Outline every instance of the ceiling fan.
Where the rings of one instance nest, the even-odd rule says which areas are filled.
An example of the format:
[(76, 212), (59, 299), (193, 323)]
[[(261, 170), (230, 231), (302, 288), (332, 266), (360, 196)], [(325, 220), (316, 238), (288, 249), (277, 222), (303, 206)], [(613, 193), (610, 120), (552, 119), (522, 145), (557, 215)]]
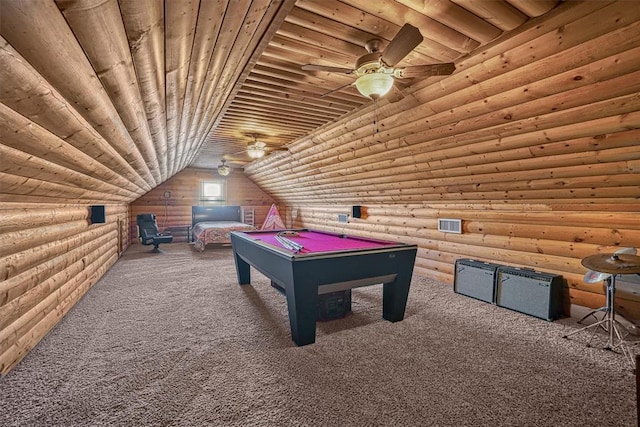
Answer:
[(226, 160), (222, 158), (221, 163), (221, 164), (217, 166), (217, 173), (221, 176), (225, 177), (229, 175), (232, 171), (237, 169), (239, 168), (232, 168), (228, 165), (226, 164)]
[(256, 135), (253, 135), (253, 141), (247, 144), (247, 148), (237, 152), (223, 155), (223, 162), (227, 161), (231, 163), (241, 164), (245, 164), (257, 159), (264, 157), (265, 155), (275, 151), (287, 151), (288, 149), (284, 147), (270, 147), (264, 142), (258, 140)]
[[(399, 62), (424, 40), (419, 29), (406, 22), (388, 45), (384, 51), (380, 51), (382, 41), (378, 39), (371, 39), (364, 45), (368, 53), (358, 58), (354, 69), (310, 64), (302, 65), (301, 69), (307, 71), (324, 71), (348, 74), (352, 74), (357, 77), (355, 84), (359, 92), (364, 96), (375, 100), (387, 94), (393, 86), (394, 78), (401, 79), (405, 78), (424, 77), (452, 74), (455, 70), (455, 63), (443, 63), (412, 66), (398, 68), (394, 67)], [(344, 86), (328, 93), (342, 89)]]

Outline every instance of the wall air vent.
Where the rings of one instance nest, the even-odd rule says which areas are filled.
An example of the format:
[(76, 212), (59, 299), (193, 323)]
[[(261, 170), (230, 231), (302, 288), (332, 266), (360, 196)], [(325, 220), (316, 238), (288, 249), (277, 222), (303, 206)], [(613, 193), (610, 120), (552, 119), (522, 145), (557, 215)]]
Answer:
[(438, 218), (438, 231), (449, 233), (453, 233), (460, 234), (462, 233), (462, 229), (461, 225), (462, 221), (461, 219), (450, 219)]

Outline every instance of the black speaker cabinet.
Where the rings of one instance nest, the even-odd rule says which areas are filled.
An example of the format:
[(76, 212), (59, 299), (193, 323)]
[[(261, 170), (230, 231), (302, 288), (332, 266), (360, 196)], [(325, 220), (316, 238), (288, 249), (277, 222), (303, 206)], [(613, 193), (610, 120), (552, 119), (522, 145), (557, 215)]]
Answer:
[(496, 280), (496, 305), (550, 321), (559, 318), (562, 314), (562, 289), (563, 279), (561, 275), (538, 272), (533, 270), (503, 266), (498, 268)]
[(454, 292), (478, 299), (490, 303), (495, 303), (495, 277), (496, 271), (499, 265), (470, 259), (458, 259), (455, 264), (454, 279)]
[(90, 205), (91, 221), (92, 224), (101, 223), (105, 223), (106, 221), (105, 206), (103, 205), (92, 205), (91, 207)]
[[(351, 289), (339, 291), (318, 295), (317, 314), (317, 321), (327, 321), (341, 318), (351, 313), (352, 309)], [(286, 297), (286, 291), (282, 286), (271, 280), (271, 286), (275, 288), (280, 293)]]
[(337, 319), (344, 317), (351, 312), (352, 305), (351, 304), (351, 289), (334, 292), (326, 294), (322, 294), (318, 295), (318, 303), (317, 320), (321, 321), (325, 321)]

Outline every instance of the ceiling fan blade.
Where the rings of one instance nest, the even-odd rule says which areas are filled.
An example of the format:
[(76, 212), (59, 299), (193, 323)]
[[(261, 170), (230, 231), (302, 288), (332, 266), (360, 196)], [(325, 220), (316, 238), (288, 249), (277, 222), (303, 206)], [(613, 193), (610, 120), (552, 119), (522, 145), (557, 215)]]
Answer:
[(424, 40), (418, 28), (406, 23), (400, 30), (386, 48), (383, 53), (381, 59), (387, 66), (393, 66), (399, 62)]
[(227, 161), (231, 161), (235, 159), (237, 159), (244, 156), (248, 156), (247, 154), (247, 150), (244, 150), (236, 152), (222, 155), (222, 158)]
[(344, 68), (327, 66), (311, 64), (305, 64), (301, 66), (301, 70), (308, 71), (324, 71), (338, 73), (351, 74), (355, 71), (352, 69)]
[(243, 157), (238, 157), (234, 155), (228, 155), (226, 154), (222, 156), (225, 161), (230, 164), (234, 164), (243, 166), (244, 165), (249, 163), (253, 160), (248, 157), (249, 156)]
[(456, 69), (454, 63), (444, 63), (440, 64), (433, 64), (410, 66), (396, 70), (397, 74), (399, 78), (406, 78), (423, 77), (436, 76), (451, 75)]
[(265, 154), (268, 155), (272, 153), (279, 152), (289, 151), (290, 150), (286, 147), (268, 147)]

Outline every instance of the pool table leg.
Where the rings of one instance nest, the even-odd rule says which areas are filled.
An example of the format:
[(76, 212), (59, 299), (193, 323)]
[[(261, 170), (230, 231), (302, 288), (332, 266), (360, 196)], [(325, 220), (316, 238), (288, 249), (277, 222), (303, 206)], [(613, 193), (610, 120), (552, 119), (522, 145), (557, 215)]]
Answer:
[(238, 281), (240, 285), (250, 284), (250, 264), (245, 261), (234, 251), (234, 257), (237, 275)]
[(403, 320), (410, 287), (411, 278), (411, 274), (408, 275), (400, 273), (392, 283), (383, 283), (383, 318), (388, 321), (395, 322)]
[(294, 288), (292, 284), (285, 286), (292, 339), (296, 345), (301, 346), (311, 344), (315, 342), (316, 332), (317, 307), (318, 297), (318, 290), (317, 286), (299, 281)]
[(417, 249), (412, 251), (404, 251), (396, 255), (397, 275), (393, 282), (383, 284), (383, 318), (388, 321), (395, 322), (403, 320), (413, 272), (413, 267), (415, 260)]

